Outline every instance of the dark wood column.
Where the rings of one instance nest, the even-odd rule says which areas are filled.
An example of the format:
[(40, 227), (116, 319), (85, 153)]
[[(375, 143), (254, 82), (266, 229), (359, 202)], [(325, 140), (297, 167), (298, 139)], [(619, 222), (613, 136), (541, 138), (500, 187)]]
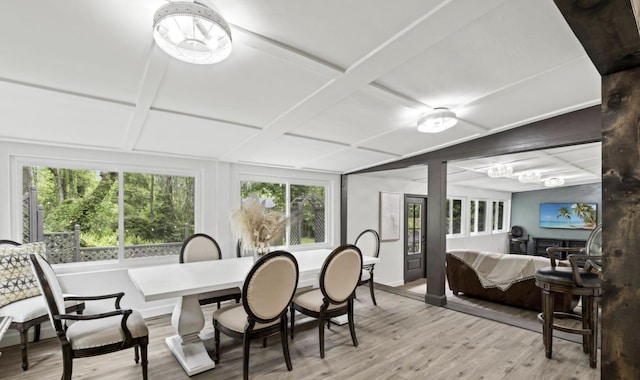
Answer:
[(447, 176), (447, 163), (439, 160), (431, 160), (427, 162), (428, 168), (428, 187), (427, 210), (427, 243), (426, 248), (427, 282), (427, 292), (425, 296), (425, 302), (432, 305), (443, 306), (446, 304), (445, 288), (445, 262), (446, 240), (446, 198)]
[(347, 240), (347, 222), (348, 214), (347, 210), (348, 194), (348, 175), (341, 175), (341, 182), (340, 205), (340, 244), (346, 244)]
[(640, 144), (639, 138), (640, 104), (640, 67), (603, 77), (603, 139), (602, 144), (603, 164), (603, 242), (604, 260), (602, 312), (602, 378), (632, 379), (640, 377), (640, 331), (637, 326), (640, 319), (640, 236)]
[(640, 330), (638, 324), (640, 313), (640, 226), (640, 37), (633, 8), (640, 10), (640, 0), (555, 0), (558, 7), (602, 76), (602, 100), (603, 246), (604, 261), (603, 272), (601, 379), (637, 379), (640, 373)]

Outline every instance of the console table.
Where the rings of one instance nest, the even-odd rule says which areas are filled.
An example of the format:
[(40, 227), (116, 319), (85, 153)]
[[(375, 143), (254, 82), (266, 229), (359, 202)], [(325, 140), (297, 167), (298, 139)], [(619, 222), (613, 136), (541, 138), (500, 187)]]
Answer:
[[(564, 239), (554, 238), (534, 237), (534, 255), (547, 257), (546, 249), (549, 247), (578, 248), (582, 248), (586, 246), (586, 240)], [(567, 258), (567, 252), (556, 252), (556, 258), (563, 260)]]

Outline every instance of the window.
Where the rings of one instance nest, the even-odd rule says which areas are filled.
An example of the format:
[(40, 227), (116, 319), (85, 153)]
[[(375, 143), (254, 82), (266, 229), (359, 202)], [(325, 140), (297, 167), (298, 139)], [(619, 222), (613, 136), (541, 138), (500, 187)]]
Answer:
[[(78, 169), (32, 166), (23, 166), (23, 241), (45, 241), (50, 263), (85, 262), (178, 254), (183, 239), (193, 232), (194, 216), (194, 178), (177, 176), (137, 173), (126, 173), (96, 169)], [(122, 218), (124, 229), (119, 228)]]
[(241, 181), (240, 191), (241, 199), (245, 199), (251, 194), (255, 194), (264, 201), (266, 207), (286, 213), (290, 216), (291, 220), (288, 232), (279, 245), (287, 246), (306, 245), (326, 242), (326, 185), (307, 185), (284, 182), (285, 183)]
[(189, 177), (135, 173), (124, 173), (124, 240), (125, 244), (124, 257), (129, 258), (171, 255), (178, 254), (183, 241), (194, 232), (194, 177)]
[(447, 218), (446, 222), (447, 228), (446, 235), (458, 235), (462, 234), (462, 199), (449, 198), (451, 199), (447, 199), (446, 212)]
[(505, 212), (504, 208), (505, 202), (503, 201), (492, 201), (492, 231), (503, 231), (505, 228)]
[(478, 233), (486, 231), (487, 211), (487, 201), (483, 200), (471, 200), (470, 203), (470, 215), (469, 213), (470, 221), (469, 225), (470, 229), (470, 233)]

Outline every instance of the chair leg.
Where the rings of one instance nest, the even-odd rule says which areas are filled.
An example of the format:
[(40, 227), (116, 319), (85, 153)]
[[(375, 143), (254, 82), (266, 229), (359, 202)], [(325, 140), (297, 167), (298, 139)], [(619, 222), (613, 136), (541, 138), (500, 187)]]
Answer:
[[(148, 342), (143, 342), (145, 343), (140, 344), (141, 360), (142, 358), (141, 364), (143, 375), (143, 380), (148, 380), (148, 365), (147, 352)], [(137, 353), (138, 346), (136, 346), (136, 351)]]
[[(356, 337), (354, 320), (353, 305), (353, 300), (350, 300), (349, 303), (348, 316), (348, 320), (350, 332), (354, 346), (358, 347), (358, 342)], [(374, 303), (375, 305), (375, 300)]]
[(215, 351), (214, 354), (214, 362), (217, 364), (219, 362), (220, 356), (220, 332), (218, 328), (217, 327), (217, 322), (214, 320), (213, 324), (214, 328)]
[(41, 328), (41, 324), (38, 324), (34, 326), (34, 338), (33, 342), (38, 342), (40, 339)]
[(244, 380), (248, 380), (248, 371), (249, 371), (248, 367), (250, 348), (250, 339), (249, 334), (245, 333), (243, 339), (243, 378)]
[(72, 378), (73, 363), (72, 360), (73, 360), (70, 349), (67, 350), (63, 349), (63, 372), (62, 379), (65, 380), (71, 380)]
[(590, 328), (591, 333), (589, 342), (590, 344), (589, 353), (590, 367), (596, 368), (597, 364), (597, 338), (599, 315), (598, 316), (599, 302), (599, 297), (589, 297), (589, 308), (591, 309)]
[[(592, 301), (591, 297), (585, 296), (581, 296), (582, 306), (582, 329), (590, 329), (591, 326), (590, 321), (592, 317), (591, 312), (591, 301)], [(583, 340), (582, 344), (584, 353), (589, 353), (590, 344), (590, 340), (591, 336), (586, 334), (582, 336)]]
[(543, 311), (543, 339), (545, 350), (545, 354), (547, 358), (551, 358), (552, 356), (553, 323), (554, 315), (553, 316), (554, 306), (554, 295), (546, 289), (542, 291)]
[(377, 304), (374, 293), (373, 278), (373, 272), (370, 272), (369, 287), (372, 301), (375, 307)]
[(23, 372), (27, 370), (29, 366), (28, 357), (28, 328), (22, 328), (19, 330), (20, 338), (20, 344), (22, 360), (22, 366)]
[(136, 345), (134, 348), (134, 360), (137, 365), (139, 362), (140, 357), (139, 354), (139, 347)]
[(293, 306), (294, 305), (290, 305), (290, 313), (291, 317), (290, 328), (290, 334), (292, 340), (294, 338), (294, 334), (295, 316), (295, 310)]
[(280, 324), (281, 329), (280, 333), (283, 351), (284, 356), (288, 371), (292, 371), (292, 365), (288, 346), (287, 327), (287, 317), (285, 312), (281, 320), (281, 326)]
[(319, 339), (320, 357), (324, 359), (324, 316), (322, 312), (319, 317), (319, 324), (318, 322), (319, 330)]

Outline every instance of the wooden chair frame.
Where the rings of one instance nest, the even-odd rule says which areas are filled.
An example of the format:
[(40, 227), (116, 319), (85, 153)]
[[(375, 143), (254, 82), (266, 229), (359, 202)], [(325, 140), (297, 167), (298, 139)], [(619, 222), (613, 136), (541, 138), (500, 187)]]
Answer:
[[(357, 246), (350, 244), (346, 244), (337, 248), (326, 258), (321, 270), (320, 279), (320, 289), (323, 295), (323, 302), (319, 312), (306, 308), (295, 303), (295, 298), (290, 307), (291, 319), (291, 324), (290, 331), (292, 340), (294, 337), (295, 313), (296, 310), (304, 314), (312, 317), (318, 319), (320, 356), (324, 359), (324, 326), (326, 322), (329, 328), (329, 322), (331, 318), (346, 314), (348, 317), (348, 322), (353, 345), (357, 347), (358, 343), (355, 330), (353, 309), (354, 307), (355, 290), (359, 282), (359, 280), (354, 283), (353, 289), (348, 297), (342, 300), (333, 299), (326, 291), (326, 274), (330, 264), (337, 256), (348, 250), (355, 250), (358, 254), (360, 262), (359, 267), (362, 267), (362, 256), (361, 252)], [(342, 307), (332, 309), (328, 309), (331, 304), (337, 305), (345, 303)]]
[[(243, 378), (248, 380), (248, 368), (250, 348), (250, 341), (256, 339), (263, 339), (263, 346), (266, 347), (266, 338), (273, 335), (280, 334), (285, 362), (288, 370), (291, 371), (292, 367), (288, 345), (287, 328), (287, 308), (294, 296), (299, 277), (299, 270), (297, 261), (293, 255), (285, 251), (274, 251), (261, 258), (252, 268), (248, 274), (244, 282), (242, 294), (242, 305), (248, 317), (245, 331), (241, 333), (228, 328), (221, 324), (214, 318), (213, 322), (215, 341), (215, 348), (214, 361), (218, 364), (220, 357), (220, 331), (230, 337), (243, 341)], [(284, 256), (290, 259), (295, 265), (295, 285), (288, 301), (280, 314), (270, 319), (263, 319), (256, 315), (252, 309), (247, 298), (251, 280), (259, 269), (271, 260), (280, 256)], [(279, 319), (280, 323), (258, 330), (254, 330), (256, 323), (270, 323)]]
[[(40, 341), (41, 324), (49, 319), (48, 314), (46, 313), (42, 315), (22, 322), (14, 321), (10, 323), (9, 328), (18, 331), (20, 338), (20, 345), (23, 371), (25, 371), (29, 368), (28, 351), (29, 342), (28, 335), (30, 327), (34, 327), (34, 334), (33, 343)], [(73, 313), (82, 314), (85, 307), (85, 303), (79, 303), (66, 308), (65, 313)], [(19, 246), (22, 244), (12, 240), (0, 239), (0, 246), (4, 245)]]
[[(358, 286), (368, 284), (372, 301), (375, 306), (377, 306), (377, 304), (374, 293), (374, 270), (375, 264), (369, 264), (367, 265), (363, 265), (362, 269), (368, 271), (369, 275), (369, 278), (364, 280), (360, 279)], [(380, 246), (380, 239), (379, 235), (376, 230), (370, 229), (366, 229), (359, 234), (355, 241), (354, 245), (358, 246), (358, 241), (362, 238), (368, 234), (373, 234), (375, 238), (376, 242), (376, 246), (372, 256), (376, 258), (379, 256)]]
[[(541, 268), (536, 275), (536, 285), (542, 289), (543, 312), (538, 315), (538, 319), (543, 325), (543, 342), (547, 359), (552, 357), (553, 337), (553, 329), (574, 334), (579, 334), (583, 336), (583, 351), (589, 355), (590, 366), (595, 369), (597, 365), (597, 337), (599, 305), (602, 294), (602, 288), (599, 276), (599, 270), (591, 265), (591, 260), (601, 260), (603, 255), (594, 255), (586, 254), (600, 225), (589, 237), (587, 247), (583, 248), (575, 247), (548, 247), (547, 252), (552, 268)], [(567, 293), (582, 296), (582, 315), (560, 312), (554, 312), (554, 293)], [(570, 266), (570, 272), (556, 268), (556, 252), (577, 252), (568, 255)], [(567, 318), (582, 321), (582, 328), (574, 328), (554, 323), (554, 318)], [(584, 264), (584, 268), (580, 269), (579, 264)]]
[[(118, 351), (134, 347), (135, 363), (141, 362), (142, 371), (144, 380), (148, 380), (148, 362), (147, 357), (148, 335), (134, 338), (127, 326), (127, 320), (132, 313), (132, 309), (120, 309), (120, 302), (124, 294), (123, 292), (97, 296), (79, 296), (65, 297), (65, 300), (82, 301), (90, 301), (110, 299), (115, 299), (115, 310), (98, 314), (88, 315), (63, 314), (59, 312), (51, 286), (35, 254), (29, 254), (36, 275), (41, 286), (43, 295), (47, 302), (53, 320), (54, 328), (61, 345), (63, 355), (63, 380), (72, 380), (73, 359), (78, 358), (94, 356)], [(64, 320), (79, 321), (85, 321), (106, 318), (116, 316), (122, 316), (120, 325), (124, 335), (124, 341), (101, 346), (74, 350), (66, 336), (67, 325)]]

